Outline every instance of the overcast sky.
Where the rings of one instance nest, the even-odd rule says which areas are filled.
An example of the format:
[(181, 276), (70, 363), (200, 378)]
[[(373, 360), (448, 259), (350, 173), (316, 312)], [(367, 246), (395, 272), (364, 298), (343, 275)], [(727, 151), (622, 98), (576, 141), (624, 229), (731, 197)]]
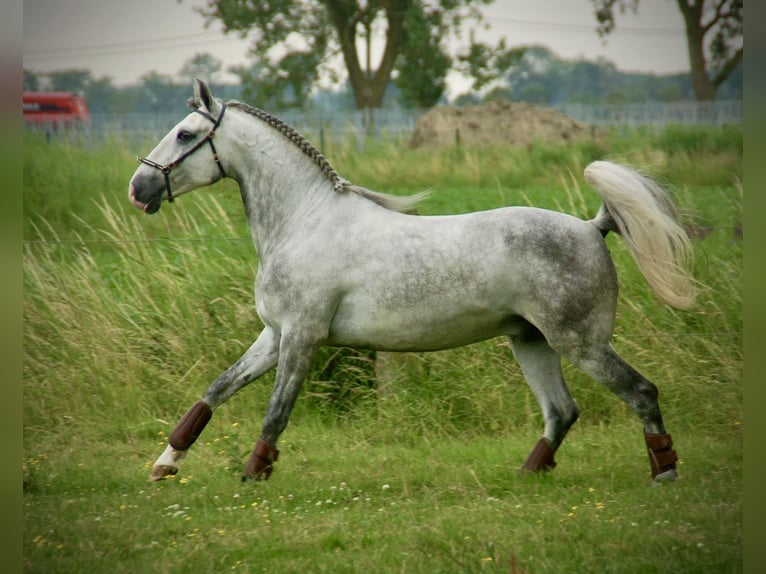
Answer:
[[(221, 60), (225, 67), (250, 63), (247, 52), (250, 41), (223, 34), (218, 23), (206, 28), (204, 18), (193, 8), (205, 5), (205, 0), (77, 0), (24, 0), (23, 63), (25, 69), (37, 72), (87, 68), (98, 78), (108, 76), (119, 86), (135, 83), (149, 70), (176, 77), (183, 65), (197, 53), (206, 52)], [(583, 57), (590, 60), (603, 57), (615, 63), (620, 70), (664, 74), (689, 71), (682, 17), (674, 0), (643, 0), (637, 15), (630, 13), (619, 16), (616, 30), (605, 43), (597, 36), (591, 0), (497, 0), (483, 11), (490, 30), (477, 32), (477, 38), (491, 44), (504, 36), (508, 46), (539, 44), (547, 46), (560, 57), (567, 59)], [(234, 80), (234, 76), (224, 75), (223, 79)], [(460, 91), (456, 84), (451, 91)]]

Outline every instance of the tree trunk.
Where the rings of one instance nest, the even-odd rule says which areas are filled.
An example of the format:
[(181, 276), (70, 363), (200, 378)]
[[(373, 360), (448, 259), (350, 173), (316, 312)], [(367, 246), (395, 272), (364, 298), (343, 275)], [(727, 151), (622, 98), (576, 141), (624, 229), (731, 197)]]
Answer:
[(684, 0), (677, 0), (679, 8), (684, 18), (686, 30), (687, 45), (690, 63), (692, 85), (696, 101), (709, 101), (715, 99), (716, 88), (709, 79), (704, 51), (704, 40), (705, 30), (702, 24), (703, 0), (696, 0), (690, 5)]
[(337, 32), (342, 52), (355, 98), (356, 107), (361, 110), (382, 107), (384, 94), (390, 80), (391, 74), (403, 40), (404, 24), (404, 15), (408, 4), (408, 0), (390, 0), (381, 2), (385, 13), (388, 25), (386, 33), (386, 43), (383, 56), (377, 70), (368, 76), (360, 62), (356, 42), (357, 37), (356, 28), (360, 22), (351, 5), (338, 0), (324, 0)]

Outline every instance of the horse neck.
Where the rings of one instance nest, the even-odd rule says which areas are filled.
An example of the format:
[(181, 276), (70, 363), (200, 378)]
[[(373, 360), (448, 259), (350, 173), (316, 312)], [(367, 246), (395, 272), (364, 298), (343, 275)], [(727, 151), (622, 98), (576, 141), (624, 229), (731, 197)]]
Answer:
[(300, 149), (277, 131), (256, 118), (249, 118), (253, 124), (247, 132), (242, 132), (237, 138), (243, 145), (239, 146), (239, 166), (232, 175), (239, 182), (243, 202), (254, 243), (261, 259), (267, 256), (273, 246), (277, 245), (301, 228), (306, 226), (307, 218), (318, 219), (328, 210), (338, 194), (333, 190), (332, 184), (315, 163)]

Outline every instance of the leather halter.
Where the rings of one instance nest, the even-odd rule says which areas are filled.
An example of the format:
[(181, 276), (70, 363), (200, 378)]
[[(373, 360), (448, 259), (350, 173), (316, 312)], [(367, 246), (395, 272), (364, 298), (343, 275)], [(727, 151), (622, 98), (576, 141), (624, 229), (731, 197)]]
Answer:
[(216, 118), (204, 111), (197, 109), (192, 110), (213, 122), (213, 126), (207, 134), (193, 146), (173, 161), (165, 165), (160, 164), (145, 157), (137, 157), (138, 162), (160, 170), (164, 176), (168, 202), (173, 202), (174, 198), (171, 191), (170, 180), (170, 171), (177, 166), (206, 143), (210, 145), (211, 151), (222, 178), (226, 178), (226, 174), (216, 150), (213, 140), (216, 130), (220, 125), (226, 110), (226, 104), (223, 102), (219, 116)]

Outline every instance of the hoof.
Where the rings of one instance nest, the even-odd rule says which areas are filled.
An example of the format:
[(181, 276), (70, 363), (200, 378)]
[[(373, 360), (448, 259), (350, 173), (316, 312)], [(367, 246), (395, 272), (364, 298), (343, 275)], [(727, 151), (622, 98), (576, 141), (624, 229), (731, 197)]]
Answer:
[(269, 479), (273, 471), (272, 461), (263, 457), (253, 455), (249, 461), (241, 478), (242, 482), (250, 480), (261, 481), (265, 481)]
[(242, 477), (242, 482), (250, 479), (259, 481), (268, 480), (273, 470), (273, 463), (276, 462), (279, 456), (279, 451), (269, 445), (264, 441), (259, 439), (255, 446)]
[(679, 477), (676, 468), (672, 468), (667, 470), (656, 475), (653, 480), (653, 485), (661, 484), (678, 481)]
[(178, 467), (176, 467), (165, 465), (158, 465), (153, 467), (150, 477), (150, 481), (158, 481), (174, 476), (178, 473)]
[(265, 469), (255, 474), (248, 474), (246, 473), (242, 475), (241, 480), (243, 483), (250, 480), (257, 481), (264, 481), (268, 480), (271, 474), (271, 467), (268, 467), (268, 469)]

